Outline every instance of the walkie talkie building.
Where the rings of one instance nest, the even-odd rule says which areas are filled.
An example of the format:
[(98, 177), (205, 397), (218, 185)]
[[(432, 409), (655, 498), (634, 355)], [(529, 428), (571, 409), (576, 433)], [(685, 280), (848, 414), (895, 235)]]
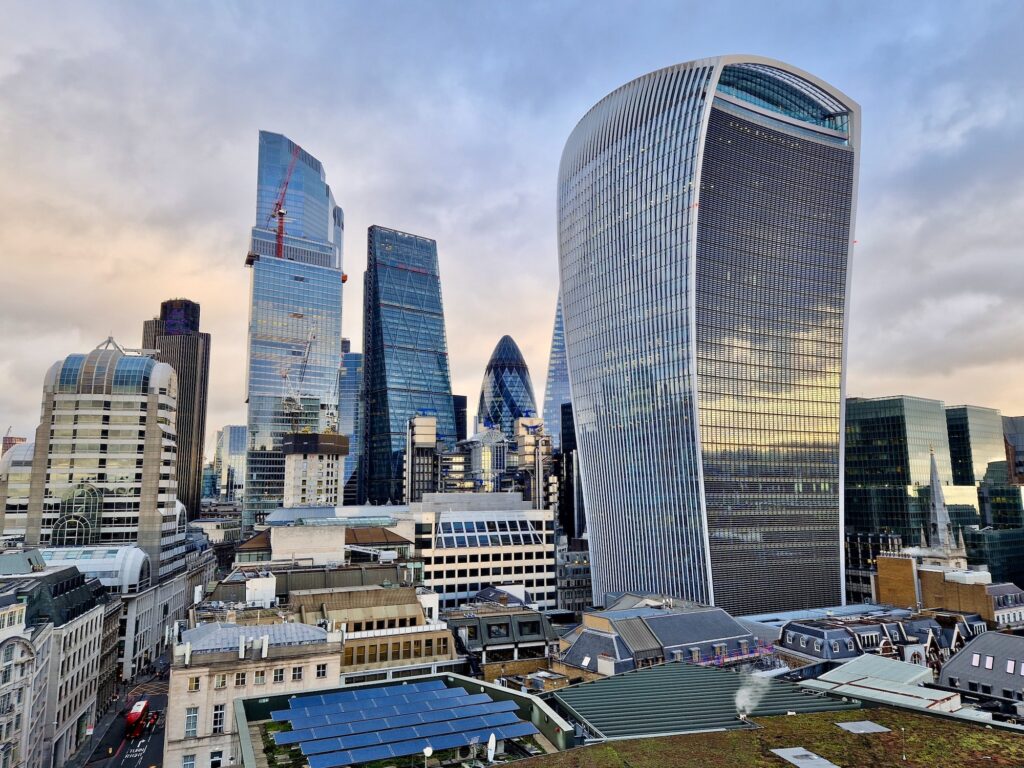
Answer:
[(597, 603), (609, 592), (636, 590), (670, 594), (749, 613), (842, 603), (842, 466), (845, 312), (855, 209), (860, 112), (856, 103), (821, 80), (783, 63), (756, 57), (728, 56), (673, 66), (636, 79), (605, 97), (578, 123), (562, 154), (558, 194), (562, 309)]

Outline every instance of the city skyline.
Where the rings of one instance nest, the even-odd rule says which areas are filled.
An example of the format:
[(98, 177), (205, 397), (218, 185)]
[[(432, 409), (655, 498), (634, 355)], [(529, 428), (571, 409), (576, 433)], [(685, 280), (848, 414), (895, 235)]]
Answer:
[[(876, 396), (897, 392), (995, 407), (1010, 417), (1024, 411), (1011, 386), (1024, 367), (1017, 344), (1021, 324), (1007, 308), (1022, 286), (1013, 264), (1012, 226), (1024, 202), (1013, 159), (1024, 114), (1013, 99), (1014, 35), (1021, 8), (923, 6), (840, 11), (799, 3), (778, 11), (683, 8), (653, 5), (583, 17), (568, 5), (545, 15), (538, 6), (490, 12), (474, 19), (416, 8), (387, 20), (388, 38), (368, 60), (358, 37), (373, 38), (386, 22), (344, 9), (313, 5), (283, 19), (267, 11), (195, 10), (187, 26), (172, 10), (145, 13), (115, 5), (82, 16), (72, 7), (40, 24), (41, 9), (16, 7), (0, 36), (0, 92), (11, 120), (0, 140), (0, 198), (9, 214), (0, 235), (8, 289), (1, 309), (0, 411), (16, 433), (29, 437), (38, 417), (38, 382), (51, 361), (74, 349), (88, 349), (110, 334), (127, 341), (162, 299), (183, 295), (203, 305), (204, 325), (214, 338), (205, 454), (212, 458), (216, 429), (243, 422), (247, 274), (238, 265), (246, 250), (259, 129), (284, 133), (322, 160), (348, 218), (344, 336), (360, 340), (365, 237), (371, 223), (416, 232), (437, 241), (446, 304), (453, 392), (475, 392), (495, 338), (513, 331), (537, 382), (545, 379), (557, 285), (554, 203), (557, 160), (563, 141), (590, 104), (619, 84), (650, 70), (725, 50), (739, 50), (789, 61), (856, 95), (866, 111), (857, 238), (852, 270), (848, 395)], [(295, 38), (319, 13), (350, 45), (332, 53), (332, 71), (292, 92), (288, 83), (309, 72), (336, 38), (318, 30), (300, 51), (286, 50), (269, 73), (259, 51), (278, 26)], [(569, 20), (586, 28), (580, 39), (620, 32), (624, 45), (600, 58), (579, 40), (548, 52)], [(531, 298), (518, 307), (515, 329), (492, 299), (497, 288)], [(409, 119), (382, 127), (381, 119), (401, 102)], [(829, 29), (828, 46), (808, 33)], [(669, 22), (688, 23), (681, 40)], [(539, 28), (532, 40), (521, 40), (524, 27)], [(85, 24), (91, 33), (85, 41), (72, 32)], [(202, 32), (187, 45), (196, 17)], [(147, 279), (159, 267), (166, 280)]]

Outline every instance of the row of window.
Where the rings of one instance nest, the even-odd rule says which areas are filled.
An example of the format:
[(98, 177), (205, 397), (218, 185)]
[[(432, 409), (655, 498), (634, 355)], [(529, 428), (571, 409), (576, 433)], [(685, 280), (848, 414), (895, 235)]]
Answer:
[[(228, 682), (228, 674), (221, 673), (214, 676), (214, 690), (226, 689)], [(197, 692), (201, 690), (201, 676), (192, 676), (188, 678), (187, 688), (188, 692)], [(243, 687), (247, 685), (248, 672), (234, 672), (233, 682), (235, 687)], [(277, 668), (272, 670), (272, 683), (281, 683), (285, 682), (286, 668)], [(303, 680), (304, 666), (292, 666), (291, 671), (291, 681), (296, 682)], [(253, 684), (262, 685), (266, 683), (266, 670), (255, 670), (253, 674)], [(316, 679), (323, 679), (327, 677), (327, 663), (321, 663), (316, 665), (315, 673)]]

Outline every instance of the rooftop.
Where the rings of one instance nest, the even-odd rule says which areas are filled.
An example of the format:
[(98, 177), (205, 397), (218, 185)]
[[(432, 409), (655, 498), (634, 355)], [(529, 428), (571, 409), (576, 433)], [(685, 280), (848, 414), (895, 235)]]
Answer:
[(564, 688), (552, 693), (548, 699), (558, 709), (567, 713), (570, 720), (578, 721), (596, 738), (631, 738), (719, 729), (739, 729), (752, 727), (738, 715), (742, 710), (753, 716), (768, 716), (793, 712), (802, 713), (859, 709), (859, 704), (806, 693), (795, 684), (777, 679), (740, 674), (729, 670), (680, 662), (671, 662)]
[(296, 623), (268, 624), (257, 627), (241, 626), (229, 623), (211, 622), (182, 633), (182, 643), (190, 643), (192, 653), (210, 653), (237, 650), (241, 639), (256, 640), (264, 636), (269, 637), (269, 646), (289, 646), (327, 643), (328, 633), (321, 628)]
[[(928, 715), (913, 713), (881, 706), (867, 712), (860, 710), (754, 718), (757, 730), (731, 730), (644, 739), (617, 740), (518, 762), (516, 768), (658, 768), (784, 768), (787, 764), (772, 753), (772, 749), (801, 747), (843, 768), (857, 768), (869, 766), (905, 766), (909, 768), (934, 768), (938, 766), (1017, 766), (1024, 763), (1024, 741), (1019, 735)], [(857, 734), (840, 729), (836, 723), (868, 719), (890, 730), (885, 733)], [(901, 760), (905, 747), (906, 761)]]

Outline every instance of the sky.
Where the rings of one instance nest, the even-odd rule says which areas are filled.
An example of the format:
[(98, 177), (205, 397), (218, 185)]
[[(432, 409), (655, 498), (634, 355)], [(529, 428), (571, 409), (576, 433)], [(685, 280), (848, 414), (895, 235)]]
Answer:
[(863, 109), (860, 187), (849, 311), (848, 395), (869, 396), (903, 393), (999, 408), (1006, 414), (1024, 414), (1024, 327), (1021, 223), (1024, 219), (1024, 65), (1019, 54), (1024, 10), (1021, 2), (608, 2), (373, 2), (63, 3), (7, 1), (0, 34), (0, 430), (30, 436), (38, 422), (42, 380), (50, 364), (72, 352), (86, 352), (111, 335), (125, 346), (140, 346), (142, 326), (168, 297), (188, 297), (202, 304), (202, 327), (213, 335), (206, 455), (211, 456), (218, 427), (243, 423), (249, 272), (243, 265), (254, 214), (258, 130), (283, 132), (321, 160), (346, 222), (343, 332), (361, 349), (362, 282), (368, 225), (379, 224), (435, 238), (438, 246), (454, 393), (469, 395), (472, 419), (486, 362), (502, 334), (515, 337), (530, 368), (538, 401), (542, 401), (558, 283), (555, 194), (559, 157), (569, 133), (588, 108), (617, 86), (657, 68), (717, 54), (748, 53), (777, 58), (818, 75), (858, 101)]

